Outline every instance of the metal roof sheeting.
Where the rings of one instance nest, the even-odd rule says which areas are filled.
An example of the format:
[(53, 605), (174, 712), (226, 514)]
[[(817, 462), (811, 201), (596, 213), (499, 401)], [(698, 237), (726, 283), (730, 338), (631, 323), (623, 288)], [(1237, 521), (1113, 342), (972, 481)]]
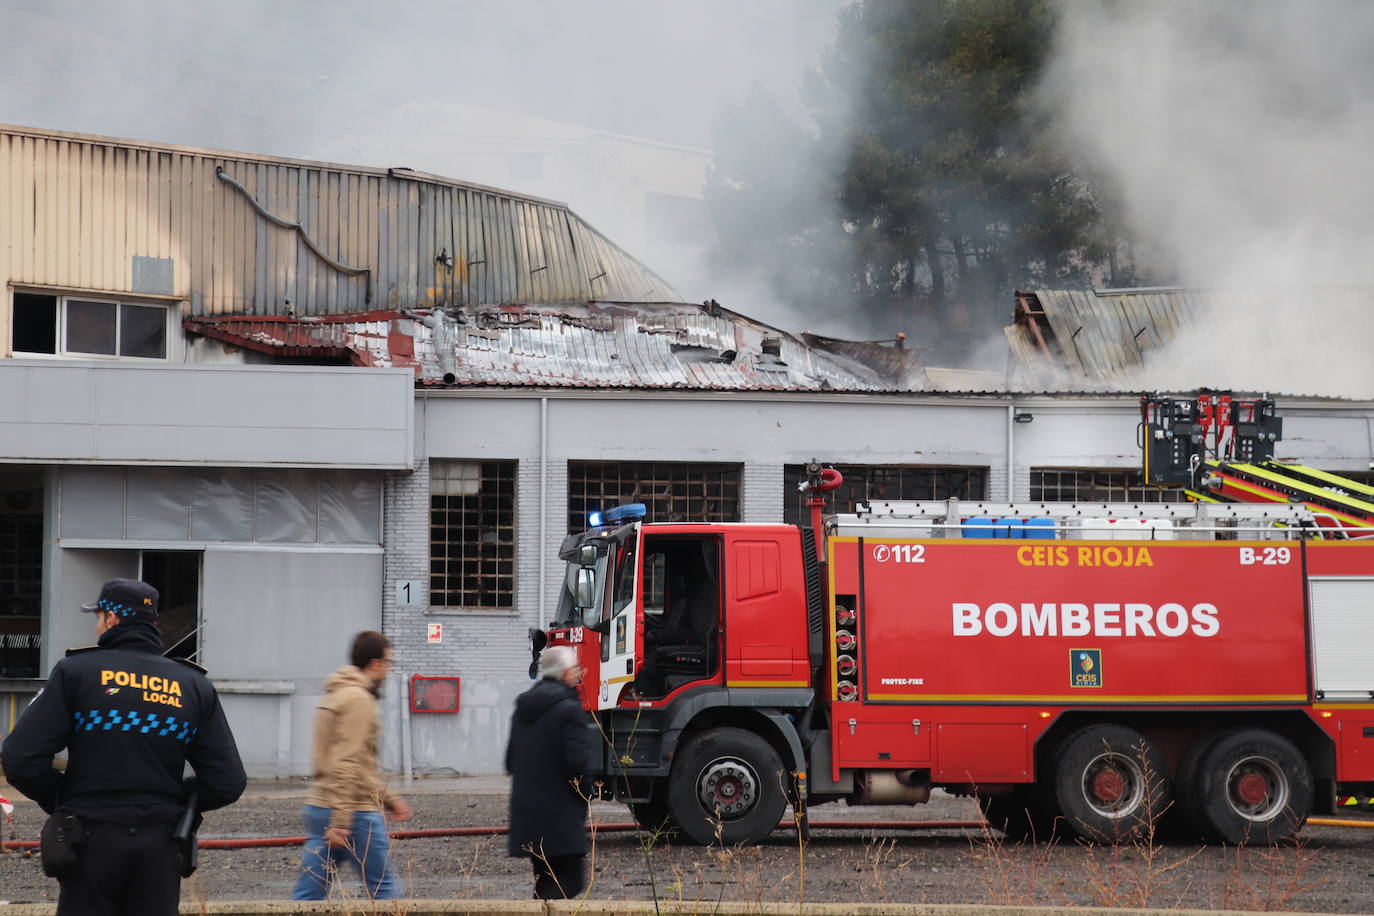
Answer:
[[(1367, 321), (1367, 291), (1337, 286), (1288, 289), (1257, 286), (1253, 288), (1176, 289), (1172, 288), (1018, 291), (1012, 324), (1004, 328), (1011, 355), (1007, 380), (1012, 389), (1191, 390), (1202, 388), (1273, 393), (1288, 392), (1290, 396), (1367, 400), (1374, 392), (1374, 374), (1367, 357), (1374, 344), (1374, 323)], [(1320, 360), (1294, 348), (1301, 344), (1320, 349)]]
[(453, 310), (440, 327), (438, 312), (383, 311), (325, 318), (200, 317), (186, 320), (186, 330), (262, 352), (284, 356), (346, 357), (360, 365), (414, 367), (421, 385), (824, 391), (921, 391), (929, 388), (917, 351), (875, 344), (809, 336), (796, 337), (713, 305), (593, 302), (553, 307), (522, 305)]
[[(1005, 329), (1013, 354), (1034, 377), (1043, 376), (1046, 369), (1093, 382), (1129, 387), (1138, 379), (1149, 353), (1162, 349), (1183, 329), (1196, 323), (1200, 316), (1216, 304), (1219, 294), (1211, 290), (1144, 289), (1136, 290), (1041, 290), (1019, 293), (1016, 323)], [(1038, 326), (1039, 336), (1030, 325)]]
[[(681, 298), (669, 284), (559, 203), (400, 169), (373, 169), (0, 125), (0, 195), (8, 245), (0, 245), (0, 274), (13, 283), (42, 287), (135, 292), (134, 258), (165, 259), (174, 289), (158, 290), (189, 301), (189, 315), (338, 315), (377, 309), (508, 302), (548, 303), (583, 300), (662, 301)], [(374, 293), (368, 299), (369, 277), (343, 274), (312, 253), (300, 236), (257, 213), (245, 194), (277, 219), (300, 225), (318, 247), (337, 262), (369, 270)], [(244, 189), (216, 179), (217, 167)]]

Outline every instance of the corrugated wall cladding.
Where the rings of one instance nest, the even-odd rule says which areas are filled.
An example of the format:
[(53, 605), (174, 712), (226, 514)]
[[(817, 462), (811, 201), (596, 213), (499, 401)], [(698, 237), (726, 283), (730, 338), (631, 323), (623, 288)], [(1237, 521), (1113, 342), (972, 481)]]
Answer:
[[(139, 256), (172, 260), (174, 293), (189, 300), (193, 315), (333, 315), (379, 308), (512, 302), (663, 301), (681, 298), (667, 283), (588, 226), (563, 205), (413, 173), (339, 166), (0, 126), (0, 276), (21, 285), (133, 292), (133, 258)], [(368, 303), (368, 278), (341, 273), (311, 253), (298, 234), (258, 215), (240, 191), (215, 176), (217, 166), (245, 188), (260, 205), (281, 219), (299, 223), (325, 253), (345, 265), (371, 269), (373, 293)]]

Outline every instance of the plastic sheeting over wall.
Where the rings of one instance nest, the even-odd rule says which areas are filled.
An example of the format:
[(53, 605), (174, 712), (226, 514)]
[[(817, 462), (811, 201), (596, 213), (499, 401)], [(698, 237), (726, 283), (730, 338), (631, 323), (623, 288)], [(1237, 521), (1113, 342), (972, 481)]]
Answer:
[(293, 469), (229, 469), (70, 467), (59, 470), (59, 534), (61, 538), (199, 543), (216, 542), (295, 544), (380, 545), (381, 475), (366, 471)]

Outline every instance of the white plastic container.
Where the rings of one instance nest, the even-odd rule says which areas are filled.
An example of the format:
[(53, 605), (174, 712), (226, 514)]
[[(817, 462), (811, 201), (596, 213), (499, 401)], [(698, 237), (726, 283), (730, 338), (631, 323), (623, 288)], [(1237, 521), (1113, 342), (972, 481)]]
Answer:
[(1152, 536), (1147, 526), (1147, 519), (1138, 519), (1122, 518), (1113, 521), (1111, 538), (1125, 540), (1135, 540), (1148, 539)]
[(1146, 521), (1146, 527), (1151, 530), (1145, 535), (1155, 540), (1171, 540), (1175, 539), (1175, 531), (1174, 524), (1172, 519), (1151, 519)]

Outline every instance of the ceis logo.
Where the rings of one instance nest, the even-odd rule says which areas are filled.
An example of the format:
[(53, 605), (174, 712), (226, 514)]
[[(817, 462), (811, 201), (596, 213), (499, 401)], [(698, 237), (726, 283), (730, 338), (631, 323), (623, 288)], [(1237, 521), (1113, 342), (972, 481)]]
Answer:
[(1103, 675), (1101, 653), (1100, 649), (1070, 649), (1071, 688), (1100, 688), (1103, 684)]

